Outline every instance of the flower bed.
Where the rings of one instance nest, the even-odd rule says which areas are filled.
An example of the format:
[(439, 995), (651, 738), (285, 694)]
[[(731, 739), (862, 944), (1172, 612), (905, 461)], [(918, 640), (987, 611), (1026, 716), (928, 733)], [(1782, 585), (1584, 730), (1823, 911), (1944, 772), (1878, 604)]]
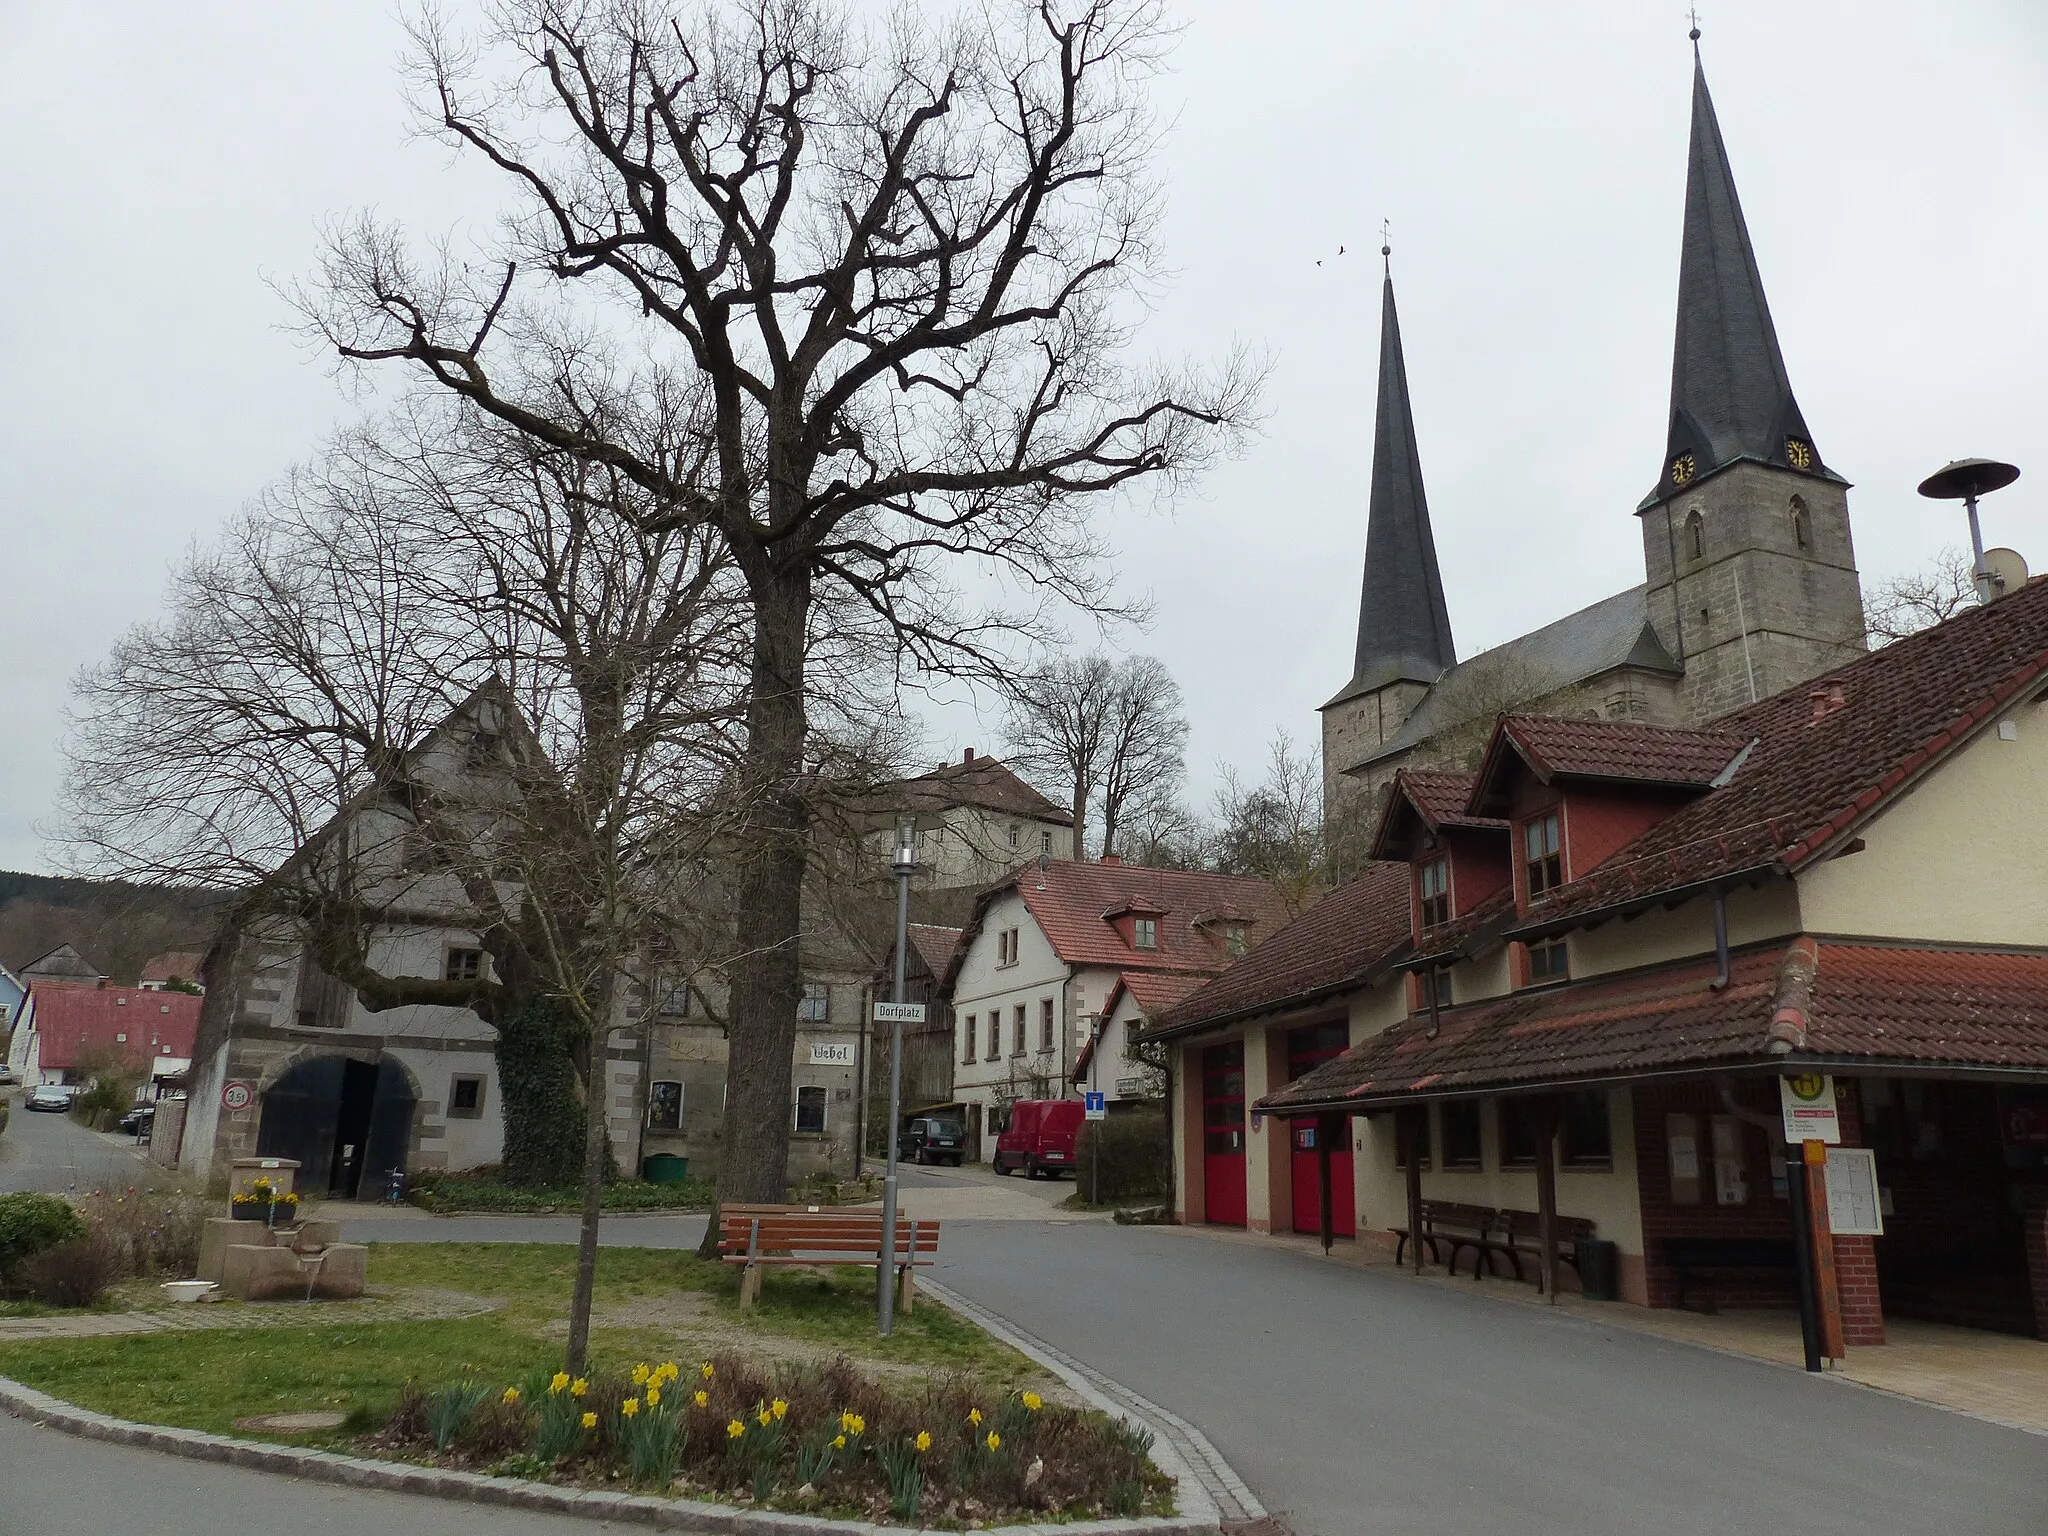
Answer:
[(997, 1396), (965, 1376), (942, 1377), (910, 1389), (863, 1374), (843, 1357), (822, 1365), (764, 1370), (735, 1354), (687, 1366), (642, 1363), (627, 1375), (578, 1378), (542, 1372), (509, 1386), (474, 1378), (433, 1386), (411, 1382), (385, 1427), (362, 1443), (369, 1452), (518, 1477), (590, 1485), (618, 1484), (758, 1507), (945, 1525), (991, 1524), (1018, 1517), (1100, 1518), (1171, 1512), (1171, 1482), (1149, 1460), (1150, 1432), (1104, 1415), (1046, 1403), (1033, 1392)]

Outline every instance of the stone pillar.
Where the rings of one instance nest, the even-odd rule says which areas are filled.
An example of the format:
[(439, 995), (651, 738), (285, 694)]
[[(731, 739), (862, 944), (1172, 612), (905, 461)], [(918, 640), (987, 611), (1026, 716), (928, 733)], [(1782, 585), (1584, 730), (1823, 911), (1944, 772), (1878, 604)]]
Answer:
[(1884, 1345), (1886, 1339), (1873, 1237), (1865, 1236), (1836, 1235), (1832, 1237), (1844, 1344), (1849, 1347)]
[[(1268, 1117), (1253, 1118), (1250, 1106), (1285, 1081), (1284, 1032), (1253, 1027), (1245, 1031), (1243, 1043), (1246, 1104), (1246, 1190), (1248, 1230), (1260, 1233), (1291, 1231), (1291, 1207), (1288, 1201), (1290, 1160), (1289, 1121)], [(1275, 1050), (1282, 1056), (1276, 1067)]]
[(1182, 1045), (1175, 1047), (1174, 1087), (1175, 1219), (1179, 1225), (1199, 1224), (1205, 1205), (1205, 1182), (1201, 1050), (1198, 1046)]
[(2048, 1190), (2037, 1189), (2032, 1192), (2024, 1217), (2024, 1229), (2030, 1289), (2037, 1337), (2048, 1341)]

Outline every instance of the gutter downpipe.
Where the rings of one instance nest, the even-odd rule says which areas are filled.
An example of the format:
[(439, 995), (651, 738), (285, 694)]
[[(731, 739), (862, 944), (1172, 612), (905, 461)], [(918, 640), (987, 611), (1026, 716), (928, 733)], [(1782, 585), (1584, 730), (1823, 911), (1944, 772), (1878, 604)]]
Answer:
[(1714, 897), (1713, 912), (1717, 972), (1709, 986), (1716, 991), (1724, 990), (1729, 984), (1731, 979), (1731, 961), (1728, 934), (1725, 890), (1717, 890)]

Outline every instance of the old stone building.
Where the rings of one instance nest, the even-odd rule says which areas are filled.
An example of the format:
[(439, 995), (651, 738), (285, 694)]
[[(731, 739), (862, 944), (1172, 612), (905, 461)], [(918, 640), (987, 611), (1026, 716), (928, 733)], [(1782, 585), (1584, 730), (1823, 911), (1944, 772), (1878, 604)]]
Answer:
[(1848, 661), (1865, 646), (1845, 480), (1823, 462), (1792, 391), (1704, 76), (1696, 61), (1667, 442), (1654, 485), (1636, 509), (1644, 550), (1645, 582), (1465, 661), (1456, 657), (1424, 489), (1391, 276), (1385, 280), (1378, 403), (1358, 641), (1351, 678), (1322, 709), (1325, 798), (1334, 810), (1367, 794), (1364, 818), (1375, 815), (1398, 768), (1473, 768), (1499, 713), (1515, 708), (1684, 727), (1747, 705)]

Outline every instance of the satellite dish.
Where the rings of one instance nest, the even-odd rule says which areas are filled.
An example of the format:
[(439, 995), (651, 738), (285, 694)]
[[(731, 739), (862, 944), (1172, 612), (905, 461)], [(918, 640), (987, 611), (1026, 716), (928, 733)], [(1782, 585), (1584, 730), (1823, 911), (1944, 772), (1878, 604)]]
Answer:
[(2019, 468), (2010, 464), (1979, 457), (1954, 461), (1922, 481), (1918, 487), (1919, 495), (1933, 499), (1970, 500), (2012, 484), (2019, 476)]
[(1983, 558), (1983, 568), (1991, 587), (1990, 596), (1994, 599), (2017, 590), (2025, 585), (2030, 577), (2024, 558), (2015, 550), (2001, 547), (1985, 551)]

